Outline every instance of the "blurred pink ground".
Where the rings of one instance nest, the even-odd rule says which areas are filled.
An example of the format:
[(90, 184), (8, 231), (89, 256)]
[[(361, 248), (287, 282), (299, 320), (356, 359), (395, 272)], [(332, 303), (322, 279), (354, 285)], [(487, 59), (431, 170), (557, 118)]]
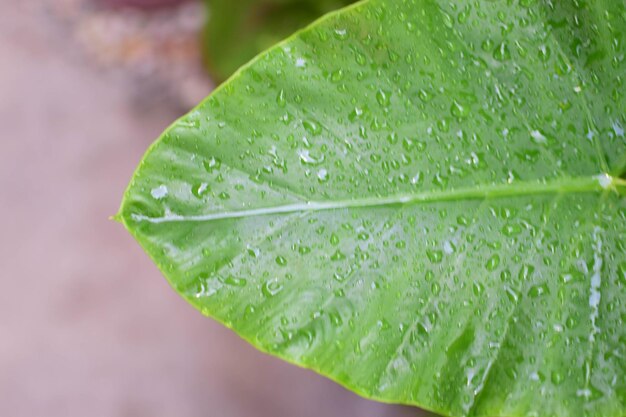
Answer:
[[(184, 99), (168, 97), (158, 85), (147, 88), (140, 87), (155, 71), (138, 78), (137, 71), (103, 70), (85, 58), (69, 24), (51, 17), (51, 11), (35, 0), (21, 2), (2, 0), (0, 4), (0, 183), (0, 260), (3, 270), (0, 297), (0, 417), (189, 416), (331, 417), (406, 416), (424, 415), (417, 410), (368, 402), (317, 375), (257, 352), (231, 332), (199, 314), (176, 295), (144, 253), (120, 225), (107, 219), (115, 213), (130, 175), (150, 142), (183, 111)], [(208, 93), (208, 84), (198, 83), (191, 90), (200, 97)]]

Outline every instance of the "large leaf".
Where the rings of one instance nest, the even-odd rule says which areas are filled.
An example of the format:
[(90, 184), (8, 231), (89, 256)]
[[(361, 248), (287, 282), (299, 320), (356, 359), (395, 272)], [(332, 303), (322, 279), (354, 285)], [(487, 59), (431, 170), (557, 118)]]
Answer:
[(354, 2), (353, 0), (205, 0), (209, 11), (209, 17), (204, 32), (205, 58), (213, 76), (216, 80), (221, 81), (229, 76), (242, 65), (259, 53), (291, 33), (311, 22), (323, 14)]
[(190, 113), (170, 127), (146, 154), (126, 194), (119, 217), (155, 261), (178, 292), (199, 310), (227, 325), (258, 348), (321, 373), (363, 395), (384, 401), (414, 404), (449, 415), (506, 416), (579, 416), (618, 417), (626, 415), (626, 184), (625, 96), (626, 11), (624, 1), (484, 1), (370, 0), (332, 14), (254, 60)]

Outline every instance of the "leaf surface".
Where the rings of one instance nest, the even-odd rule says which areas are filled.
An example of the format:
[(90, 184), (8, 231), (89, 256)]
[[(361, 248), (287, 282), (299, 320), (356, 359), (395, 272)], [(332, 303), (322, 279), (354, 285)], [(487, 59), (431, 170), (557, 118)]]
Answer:
[(186, 116), (174, 123), (148, 151), (129, 187), (118, 216), (154, 260), (177, 291), (203, 313), (216, 319), (262, 350), (325, 375), (364, 396), (383, 401), (413, 404), (451, 416), (625, 416), (626, 410), (626, 158), (624, 78), (626, 74), (626, 9), (623, 1), (531, 1), (507, 2), (370, 0), (329, 15), (253, 60)]

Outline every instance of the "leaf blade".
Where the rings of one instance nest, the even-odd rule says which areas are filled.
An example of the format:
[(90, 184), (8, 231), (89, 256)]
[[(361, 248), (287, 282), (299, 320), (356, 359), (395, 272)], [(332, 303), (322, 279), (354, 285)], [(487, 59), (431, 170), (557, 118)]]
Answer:
[[(511, 61), (509, 47), (492, 35), (448, 26), (451, 11), (436, 2), (399, 3), (370, 0), (326, 18), (255, 60), (171, 129), (147, 155), (120, 210), (125, 223), (184, 297), (261, 349), (324, 374), (366, 396), (380, 400), (414, 404), (449, 415), (523, 415), (535, 411), (569, 416), (583, 408), (588, 415), (622, 415), (623, 387), (610, 381), (624, 373), (624, 361), (609, 353), (620, 346), (624, 286), (621, 282), (625, 215), (622, 180), (604, 173), (616, 167), (622, 145), (614, 125), (623, 121), (588, 105), (594, 100), (576, 99), (579, 73), (564, 71), (557, 57)], [(472, 47), (472, 36), (496, 40), (481, 53)], [(538, 43), (553, 39), (535, 16)], [(599, 132), (612, 128), (614, 135), (580, 137), (587, 127)], [(603, 87), (588, 93), (605, 103)], [(520, 103), (519, 87), (527, 89)], [(526, 62), (531, 70), (515, 69)], [(546, 318), (532, 315), (538, 308)], [(513, 17), (527, 12), (514, 9)], [(497, 8), (490, 17), (500, 19)], [(570, 124), (574, 129), (555, 129)]]

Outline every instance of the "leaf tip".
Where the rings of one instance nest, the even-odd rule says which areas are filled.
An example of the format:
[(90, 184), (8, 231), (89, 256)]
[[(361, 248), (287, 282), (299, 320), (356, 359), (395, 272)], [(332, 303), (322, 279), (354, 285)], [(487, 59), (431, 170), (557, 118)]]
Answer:
[(110, 215), (108, 219), (119, 223), (122, 224), (123, 224), (123, 219), (121, 213), (117, 213), (117, 214), (111, 216)]

